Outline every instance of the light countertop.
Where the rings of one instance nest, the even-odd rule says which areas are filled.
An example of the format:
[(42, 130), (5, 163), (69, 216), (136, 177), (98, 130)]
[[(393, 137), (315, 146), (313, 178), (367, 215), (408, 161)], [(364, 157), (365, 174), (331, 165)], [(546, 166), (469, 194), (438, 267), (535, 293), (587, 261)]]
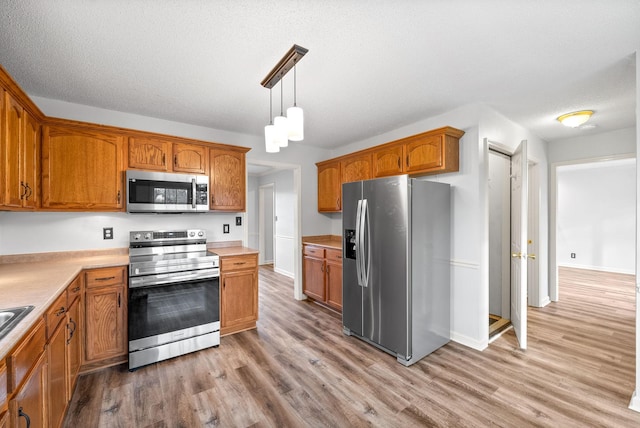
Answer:
[(302, 243), (305, 244), (320, 246), (327, 248), (342, 250), (342, 237), (335, 235), (322, 235), (318, 236), (306, 236), (302, 238)]
[(59, 258), (36, 261), (9, 263), (0, 264), (0, 309), (30, 305), (35, 306), (33, 310), (23, 319), (5, 337), (0, 340), (0, 359), (3, 359), (36, 322), (40, 319), (49, 307), (82, 270), (88, 269), (128, 265), (129, 261), (128, 254), (110, 254), (100, 256)]

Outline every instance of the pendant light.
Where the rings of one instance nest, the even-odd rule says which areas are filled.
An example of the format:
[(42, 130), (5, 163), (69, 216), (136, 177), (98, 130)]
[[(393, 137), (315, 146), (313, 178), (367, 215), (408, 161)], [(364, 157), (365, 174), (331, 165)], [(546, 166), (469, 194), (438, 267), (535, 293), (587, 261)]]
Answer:
[(304, 138), (304, 117), (302, 108), (297, 107), (297, 82), (296, 67), (294, 64), (294, 102), (293, 106), (287, 109), (288, 131), (288, 139), (292, 141), (302, 141)]
[(270, 88), (270, 113), (269, 118), (270, 122), (269, 125), (265, 126), (264, 130), (265, 138), (265, 147), (267, 153), (276, 153), (280, 151), (280, 147), (275, 141), (275, 127), (272, 121), (272, 91)]
[[(272, 115), (270, 115), (270, 124), (265, 127), (265, 142), (268, 153), (274, 153), (278, 152), (280, 147), (288, 147), (288, 141), (302, 141), (304, 137), (304, 123), (303, 110), (297, 106), (297, 85), (296, 66), (299, 61), (308, 51), (307, 49), (294, 44), (263, 80), (260, 85), (270, 90), (270, 113), (272, 108), (271, 90), (280, 81), (281, 89), (281, 108), (280, 115), (272, 119)], [(293, 68), (294, 70), (294, 105), (287, 109), (287, 116), (284, 115), (283, 101), (283, 87), (282, 80), (285, 74)]]
[(282, 80), (280, 81), (281, 93), (280, 99), (281, 103), (281, 109), (280, 116), (276, 116), (274, 120), (275, 133), (274, 140), (276, 144), (280, 147), (288, 147), (288, 132), (287, 117), (284, 116), (283, 109), (283, 85)]

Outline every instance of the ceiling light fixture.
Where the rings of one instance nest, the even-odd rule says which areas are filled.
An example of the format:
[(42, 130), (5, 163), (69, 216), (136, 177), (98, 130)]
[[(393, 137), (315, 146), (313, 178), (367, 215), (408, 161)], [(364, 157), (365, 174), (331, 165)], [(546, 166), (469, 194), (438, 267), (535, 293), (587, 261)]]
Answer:
[(558, 117), (557, 120), (565, 126), (573, 128), (579, 127), (588, 121), (594, 112), (591, 110), (584, 110), (565, 114)]
[[(309, 50), (294, 44), (270, 72), (266, 76), (261, 83), (262, 86), (270, 90), (270, 124), (265, 127), (265, 144), (268, 153), (274, 153), (279, 151), (279, 147), (288, 147), (288, 141), (302, 141), (304, 137), (304, 117), (302, 108), (297, 106), (297, 86), (296, 65), (299, 61)], [(287, 109), (287, 116), (284, 116), (282, 79), (286, 73), (294, 68), (294, 105)], [(281, 110), (280, 115), (275, 118), (272, 125), (272, 101), (271, 94), (272, 88), (280, 81), (281, 91)], [(278, 150), (274, 150), (277, 145)]]

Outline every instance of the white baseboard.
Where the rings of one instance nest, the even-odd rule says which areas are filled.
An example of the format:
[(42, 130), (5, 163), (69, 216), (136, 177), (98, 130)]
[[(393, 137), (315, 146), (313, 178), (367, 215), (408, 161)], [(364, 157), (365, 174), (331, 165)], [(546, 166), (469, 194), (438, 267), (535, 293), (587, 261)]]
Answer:
[(568, 264), (564, 263), (562, 264), (558, 264), (558, 267), (562, 267), (582, 269), (598, 271), (604, 272), (617, 273), (624, 274), (635, 275), (635, 271), (627, 269), (620, 269), (607, 267), (587, 265), (573, 264)]
[(294, 279), (294, 274), (291, 272), (286, 271), (282, 269), (274, 267), (274, 272), (281, 274), (290, 278)]
[(640, 389), (636, 389), (633, 394), (629, 404), (628, 408), (637, 412), (640, 412)]
[(488, 339), (483, 341), (476, 340), (455, 332), (451, 332), (451, 340), (476, 350), (481, 351), (487, 348), (488, 344)]

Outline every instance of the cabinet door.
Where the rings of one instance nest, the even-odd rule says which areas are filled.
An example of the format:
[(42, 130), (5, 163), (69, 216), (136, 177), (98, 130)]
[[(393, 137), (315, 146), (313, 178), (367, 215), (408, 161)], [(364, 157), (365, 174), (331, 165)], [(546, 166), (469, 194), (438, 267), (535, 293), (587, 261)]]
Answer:
[(205, 174), (207, 173), (207, 148), (203, 146), (179, 143), (173, 143), (173, 172), (179, 172)]
[(5, 412), (5, 413), (0, 414), (0, 428), (9, 428), (9, 412)]
[(340, 162), (333, 162), (328, 164), (318, 165), (318, 212), (337, 212), (341, 210), (341, 181)]
[(67, 400), (70, 401), (74, 390), (81, 363), (81, 325), (80, 321), (81, 307), (81, 298), (76, 298), (70, 306), (67, 313), (66, 336), (66, 350), (67, 382), (67, 389), (68, 393)]
[(85, 338), (85, 353), (87, 361), (94, 361), (123, 355), (127, 353), (125, 316), (126, 304), (126, 297), (124, 285), (99, 288), (86, 288), (86, 313), (84, 326)]
[(245, 179), (245, 154), (241, 152), (220, 150), (221, 149), (210, 149), (210, 208), (213, 210), (238, 212), (245, 211), (246, 188)]
[(47, 374), (46, 353), (42, 353), (38, 361), (23, 386), (11, 401), (9, 406), (11, 427), (26, 427), (27, 417), (30, 421), (30, 427), (43, 427), (47, 426), (46, 415), (46, 408)]
[(123, 181), (123, 148), (122, 137), (93, 131), (61, 126), (45, 126), (42, 144), (42, 208), (92, 211), (119, 211), (124, 207)]
[(373, 174), (375, 178), (398, 175), (404, 173), (404, 168), (403, 153), (404, 147), (401, 143), (395, 145), (389, 146), (376, 150), (373, 155)]
[(325, 264), (324, 259), (318, 259), (304, 256), (303, 261), (303, 293), (316, 300), (324, 302), (326, 298), (325, 289), (325, 274), (324, 276)]
[(49, 366), (48, 375), (48, 403), (49, 427), (59, 427), (62, 422), (68, 400), (66, 360), (65, 358), (66, 350), (66, 323), (62, 322), (57, 327), (51, 337), (47, 346), (48, 366)]
[(327, 292), (326, 303), (333, 308), (340, 311), (342, 310), (342, 251), (334, 249), (327, 249), (325, 254), (326, 260), (326, 288)]
[(406, 156), (406, 173), (413, 173), (441, 167), (443, 162), (443, 135), (434, 135), (436, 136), (422, 137), (412, 142), (407, 142), (405, 146)]
[(24, 185), (24, 196), (22, 200), (22, 206), (25, 208), (37, 208), (39, 204), (39, 198), (40, 188), (39, 184), (40, 158), (41, 126), (29, 113), (25, 111), (23, 122), (24, 127), (23, 140), (21, 151), (23, 157), (21, 163), (21, 179)]
[(25, 188), (20, 176), (20, 146), (24, 130), (23, 125), (24, 111), (21, 105), (7, 92), (5, 94), (4, 117), (4, 123), (2, 139), (2, 148), (4, 155), (3, 181), (5, 186), (2, 190), (4, 195), (4, 205), (10, 207), (21, 207)]
[(257, 319), (258, 313), (257, 290), (257, 275), (255, 269), (224, 273), (221, 276), (222, 286), (221, 328), (229, 328), (239, 324), (254, 323)]
[(132, 168), (161, 171), (165, 172), (170, 170), (169, 165), (170, 152), (171, 148), (171, 143), (166, 141), (141, 137), (130, 137), (128, 143), (128, 166)]
[(372, 178), (371, 171), (372, 171), (371, 154), (365, 154), (343, 160), (341, 165), (342, 175), (341, 183), (365, 180)]

